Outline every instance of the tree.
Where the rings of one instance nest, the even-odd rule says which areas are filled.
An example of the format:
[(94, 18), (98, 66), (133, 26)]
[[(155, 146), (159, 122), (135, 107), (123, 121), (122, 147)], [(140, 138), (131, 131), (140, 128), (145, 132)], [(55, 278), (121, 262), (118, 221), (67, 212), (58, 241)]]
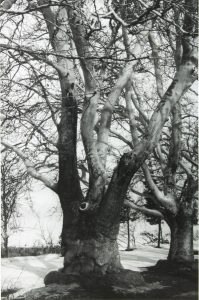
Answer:
[(23, 192), (25, 183), (26, 182), (24, 172), (20, 169), (19, 159), (14, 153), (10, 153), (10, 151), (5, 151), (7, 152), (2, 153), (1, 168), (1, 219), (2, 227), (1, 236), (3, 241), (3, 245), (5, 252), (5, 256), (8, 257), (9, 253), (8, 242), (9, 244), (9, 238), (13, 231), (17, 230), (18, 226), (18, 219), (17, 221), (19, 215), (18, 202), (19, 195)]
[[(195, 124), (195, 120), (197, 116), (195, 112), (187, 110), (186, 104), (182, 103), (182, 109), (180, 109), (180, 104), (176, 105), (171, 122), (169, 127), (170, 135), (167, 133), (154, 153), (153, 159), (149, 160), (151, 172), (145, 163), (143, 167), (148, 192), (143, 193), (147, 202), (145, 207), (155, 210), (160, 213), (159, 218), (161, 223), (161, 218), (165, 220), (170, 228), (171, 233), (170, 252), (169, 250), (168, 260), (173, 261), (194, 261), (193, 240), (193, 226), (197, 221), (197, 197), (196, 193), (198, 189), (197, 176), (197, 151), (195, 147), (197, 147), (197, 130)], [(184, 120), (182, 125), (183, 118)]]
[[(147, 222), (148, 222), (152, 225), (158, 225), (158, 233), (157, 244), (157, 248), (158, 248), (162, 247), (160, 246), (163, 239), (162, 238), (162, 227), (161, 225), (162, 221), (160, 217), (148, 216), (146, 218)], [(146, 194), (146, 197), (145, 198), (147, 202), (146, 203), (145, 207), (149, 208), (150, 209), (156, 209), (155, 205), (154, 207), (154, 203), (155, 202), (151, 201), (151, 197), (153, 197), (153, 193), (151, 196), (150, 194), (148, 199)]]
[[(7, 93), (3, 109), (5, 114), (4, 125), (17, 119), (16, 124), (26, 128), (28, 138), (23, 137), (19, 146), (10, 143), (4, 138), (2, 143), (5, 147), (13, 150), (23, 160), (29, 174), (42, 182), (58, 194), (63, 212), (62, 248), (64, 249), (64, 273), (85, 273), (95, 271), (103, 274), (109, 271), (114, 271), (121, 268), (117, 243), (121, 209), (131, 180), (158, 145), (165, 124), (178, 103), (196, 80), (197, 53), (196, 40), (196, 1), (186, 1), (179, 5), (178, 1), (171, 4), (164, 1), (162, 6), (159, 0), (146, 5), (142, 0), (109, 3), (105, 1), (101, 5), (94, 1), (50, 2), (42, 0), (28, 2), (28, 7), (17, 3), (12, 7), (4, 0), (2, 6), (1, 13), (11, 15), (16, 24), (15, 31), (10, 27), (9, 18), (2, 25), (5, 42), (0, 45), (5, 58), (4, 75), (8, 77), (5, 84)], [(142, 75), (154, 85), (155, 81), (159, 94), (159, 101), (156, 107), (153, 106), (147, 123), (141, 110), (139, 118), (144, 120), (147, 133), (137, 138), (134, 128), (134, 118), (131, 107), (134, 81), (141, 82)], [(111, 124), (117, 126), (118, 115), (128, 116), (133, 142), (128, 143), (131, 149), (121, 154), (119, 160), (114, 162), (114, 170), (110, 170), (108, 162), (110, 158), (110, 144)], [(162, 51), (166, 58), (165, 49), (173, 50), (179, 62), (165, 93), (160, 89), (159, 70), (161, 63), (156, 55), (159, 50), (155, 48), (153, 35), (160, 30), (162, 34)], [(81, 166), (81, 177), (78, 170), (80, 155), (77, 150), (79, 124), (80, 122), (82, 145), (85, 154), (81, 159), (87, 162), (86, 168), (89, 174), (88, 188), (83, 191), (84, 172)], [(173, 30), (170, 34), (170, 41), (178, 43), (180, 38), (180, 54), (178, 44), (172, 48), (164, 34), (170, 26)], [(174, 21), (176, 8), (180, 13), (180, 25)], [(18, 100), (12, 93), (20, 88), (22, 92)], [(49, 179), (44, 174), (48, 166), (53, 178)], [(149, 98), (153, 93), (146, 89)], [(31, 14), (31, 22), (26, 19)], [(36, 164), (31, 163), (31, 155)], [(153, 56), (154, 66), (150, 61)], [(58, 177), (55, 171), (58, 166)], [(9, 30), (4, 30), (6, 24)], [(120, 139), (126, 139), (121, 134)], [(150, 71), (154, 68), (154, 73)]]
[[(169, 226), (171, 231), (171, 238), (170, 249), (168, 259), (171, 261), (194, 261), (193, 242), (193, 226), (196, 222), (197, 210), (197, 197), (196, 193), (198, 189), (197, 176), (197, 151), (195, 147), (197, 147), (197, 131), (195, 123), (197, 116), (194, 111), (190, 111), (182, 101), (182, 109), (178, 103), (173, 111), (171, 122), (169, 129), (170, 134), (167, 133), (159, 145), (152, 160), (150, 160), (150, 170), (145, 163), (143, 169), (145, 176), (146, 184), (150, 191), (146, 197), (151, 207), (158, 210)], [(184, 120), (183, 125), (181, 120)]]
[(131, 231), (130, 221), (134, 222), (139, 219), (140, 215), (137, 211), (131, 211), (129, 207), (123, 206), (121, 210), (120, 219), (120, 223), (125, 223), (126, 221), (127, 227), (127, 246), (126, 251), (130, 251), (132, 250), (131, 243), (131, 237), (133, 237), (133, 241), (134, 245), (135, 248), (135, 243), (134, 230), (136, 229), (134, 229)]

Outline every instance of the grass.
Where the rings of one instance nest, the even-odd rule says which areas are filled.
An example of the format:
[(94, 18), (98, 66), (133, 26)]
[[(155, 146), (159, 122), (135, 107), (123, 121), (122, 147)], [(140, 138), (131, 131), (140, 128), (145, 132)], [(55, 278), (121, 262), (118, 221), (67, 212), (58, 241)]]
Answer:
[(16, 288), (8, 288), (6, 289), (2, 289), (1, 292), (1, 297), (6, 297), (7, 299), (11, 298), (9, 296), (15, 293), (20, 289)]

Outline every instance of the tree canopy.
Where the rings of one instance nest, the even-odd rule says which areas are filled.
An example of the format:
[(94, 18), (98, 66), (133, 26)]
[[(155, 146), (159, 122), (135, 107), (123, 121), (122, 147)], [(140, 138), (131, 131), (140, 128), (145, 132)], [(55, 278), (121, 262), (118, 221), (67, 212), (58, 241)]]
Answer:
[[(196, 126), (196, 87), (194, 83), (197, 78), (197, 1), (144, 1), (140, 0), (106, 1), (50, 1), (46, 0), (30, 1), (14, 1), (2, 0), (1, 5), (1, 32), (2, 40), (0, 44), (1, 54), (3, 99), (2, 103), (3, 145), (12, 150), (22, 159), (29, 175), (41, 181), (49, 188), (58, 194), (64, 215), (62, 237), (64, 247), (66, 252), (65, 265), (69, 268), (77, 250), (73, 250), (74, 254), (67, 254), (67, 249), (78, 244), (77, 239), (93, 238), (94, 249), (99, 238), (101, 244), (107, 243), (107, 237), (112, 248), (116, 249), (115, 239), (119, 229), (120, 211), (124, 203), (132, 208), (143, 210), (125, 199), (130, 184), (140, 178), (137, 174), (142, 166), (147, 183), (154, 194), (156, 205), (156, 214), (167, 217), (170, 212), (172, 221), (179, 212), (179, 202), (183, 198), (186, 207), (188, 193), (192, 188), (191, 206), (197, 188), (196, 177), (197, 142), (195, 138)], [(102, 264), (106, 269), (113, 266), (117, 260), (111, 256)], [(99, 258), (97, 253), (95, 259), (99, 268)], [(93, 261), (85, 268), (93, 268)], [(77, 255), (85, 258), (83, 252)]]

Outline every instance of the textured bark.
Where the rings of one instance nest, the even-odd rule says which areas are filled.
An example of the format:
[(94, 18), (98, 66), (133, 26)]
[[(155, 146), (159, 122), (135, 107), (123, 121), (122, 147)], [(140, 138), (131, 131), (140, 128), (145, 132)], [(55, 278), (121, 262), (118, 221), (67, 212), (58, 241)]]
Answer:
[(94, 213), (82, 212), (79, 217), (76, 229), (76, 233), (71, 232), (71, 238), (65, 237), (64, 242), (67, 246), (65, 250), (64, 267), (64, 271), (67, 273), (85, 273), (94, 271), (95, 272), (104, 273), (108, 271), (112, 271), (119, 270), (121, 267), (117, 243), (117, 236), (119, 231), (120, 219), (120, 212), (122, 207), (128, 184), (124, 175), (125, 167), (125, 161), (124, 159), (120, 161), (118, 168), (115, 171), (107, 191), (104, 196), (98, 210)]
[(170, 223), (171, 237), (170, 248), (168, 258), (169, 261), (178, 261), (176, 262), (190, 261), (190, 262), (194, 260), (193, 245), (193, 227), (192, 218), (189, 216), (187, 216), (183, 213), (179, 213), (174, 220)]
[[(68, 247), (64, 243), (70, 235), (74, 236), (78, 219), (79, 211), (79, 206), (82, 199), (82, 194), (79, 179), (77, 167), (76, 147), (77, 139), (76, 133), (77, 129), (77, 106), (72, 83), (71, 83), (64, 79), (61, 79), (62, 101), (62, 110), (61, 121), (59, 125), (59, 140), (58, 144), (59, 156), (59, 171), (58, 192), (63, 212), (63, 220), (62, 243), (62, 247)], [(75, 231), (71, 234), (71, 227)]]
[(84, 240), (82, 239), (77, 240), (72, 243), (70, 239), (70, 248), (66, 253), (64, 257), (64, 272), (72, 274), (79, 274), (92, 272), (104, 274), (107, 272), (119, 270), (121, 267), (119, 253), (117, 243), (117, 241), (111, 239), (99, 234), (92, 238), (88, 238)]
[(89, 215), (82, 213), (78, 221), (76, 229), (76, 234), (73, 227), (71, 230), (70, 235), (67, 229), (68, 234), (64, 236), (65, 251), (64, 260), (64, 273), (75, 274), (79, 274), (92, 272), (104, 274), (108, 271), (116, 271), (121, 269), (120, 259), (119, 254), (117, 242), (117, 238), (116, 229), (114, 235), (108, 235), (104, 234), (99, 225), (98, 227), (96, 221), (98, 216)]

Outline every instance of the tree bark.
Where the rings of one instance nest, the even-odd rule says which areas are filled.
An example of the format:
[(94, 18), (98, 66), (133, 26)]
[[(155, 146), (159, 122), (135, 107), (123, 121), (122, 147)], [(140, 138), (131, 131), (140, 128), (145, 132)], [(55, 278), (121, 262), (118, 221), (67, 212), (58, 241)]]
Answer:
[(107, 191), (103, 197), (100, 207), (95, 213), (90, 213), (82, 211), (79, 215), (75, 233), (71, 226), (71, 232), (68, 226), (64, 229), (67, 230), (68, 234), (63, 236), (65, 247), (66, 245), (64, 260), (64, 272), (78, 274), (92, 272), (105, 274), (107, 272), (114, 271), (119, 271), (122, 267), (120, 261), (119, 250), (118, 252), (117, 236), (119, 231), (120, 221), (120, 213), (127, 187), (124, 179), (122, 175), (125, 168), (125, 160), (121, 160), (118, 167), (115, 170)]
[(120, 262), (120, 258), (118, 249), (117, 238), (117, 234), (113, 235), (107, 235), (102, 233), (100, 226), (96, 226), (96, 216), (86, 214), (82, 213), (79, 219), (77, 228), (75, 236), (74, 234), (74, 230), (71, 230), (71, 235), (69, 236), (64, 235), (64, 243), (68, 246), (65, 252), (64, 261), (64, 273), (69, 274), (79, 274), (92, 272), (97, 273), (104, 274), (109, 271), (116, 271), (122, 268)]
[(170, 249), (168, 257), (168, 260), (177, 261), (184, 261), (190, 262), (194, 261), (193, 242), (193, 237), (194, 203), (194, 195), (198, 187), (197, 181), (194, 180), (192, 176), (188, 176), (184, 186), (182, 195), (180, 200), (178, 199), (179, 206), (177, 215), (168, 215), (165, 218), (170, 228), (171, 232), (171, 238)]
[(59, 140), (58, 144), (59, 156), (59, 170), (58, 193), (60, 200), (61, 205), (63, 212), (63, 216), (62, 243), (62, 250), (64, 254), (67, 247), (68, 247), (68, 243), (64, 242), (75, 239), (78, 224), (79, 210), (79, 206), (82, 199), (82, 193), (80, 185), (77, 167), (76, 147), (77, 139), (77, 105), (74, 93), (73, 87), (73, 83), (68, 82), (68, 79), (63, 78), (61, 79), (62, 101), (62, 110), (61, 121), (59, 125)]
[(193, 242), (193, 225), (192, 218), (191, 216), (187, 216), (181, 211), (169, 224), (169, 225), (171, 232), (170, 251), (169, 249), (168, 259), (169, 261), (184, 262), (190, 262), (194, 261)]

